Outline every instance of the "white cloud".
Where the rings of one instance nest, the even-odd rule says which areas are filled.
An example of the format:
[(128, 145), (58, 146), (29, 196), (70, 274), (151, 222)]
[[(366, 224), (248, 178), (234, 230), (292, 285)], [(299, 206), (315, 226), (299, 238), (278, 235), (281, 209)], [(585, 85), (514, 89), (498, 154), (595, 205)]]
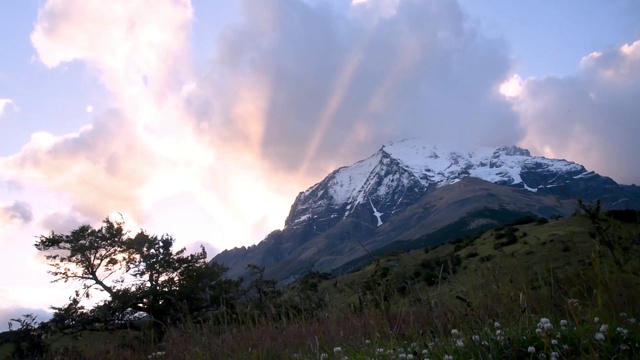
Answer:
[[(171, 232), (182, 244), (195, 241), (212, 241), (218, 249), (254, 243), (274, 228), (282, 225), (287, 209), (296, 189), (283, 191), (271, 186), (264, 167), (249, 155), (235, 154), (236, 148), (223, 148), (200, 135), (200, 130), (184, 109), (185, 98), (197, 86), (189, 60), (189, 32), (193, 16), (190, 1), (123, 0), (106, 3), (74, 0), (48, 0), (41, 9), (31, 39), (43, 64), (52, 68), (71, 61), (83, 62), (96, 73), (112, 96), (113, 109), (100, 113), (93, 111), (93, 122), (73, 133), (58, 137), (44, 132), (33, 134), (31, 140), (18, 154), (0, 159), (0, 169), (5, 176), (27, 188), (42, 187), (55, 194), (64, 194), (66, 213), (93, 223), (116, 211), (153, 233)], [(43, 218), (37, 223), (66, 230), (75, 222), (60, 216)]]
[(5, 110), (6, 109), (10, 106), (14, 108), (15, 110), (15, 106), (14, 103), (11, 99), (5, 98), (0, 98), (0, 118), (2, 117)]
[(506, 80), (501, 84), (500, 83), (499, 89), (500, 93), (508, 98), (521, 96), (523, 82), (521, 78), (518, 74), (513, 74), (510, 78)]
[(626, 44), (617, 49), (593, 53), (583, 58), (578, 71), (575, 75), (563, 77), (530, 78), (523, 83), (521, 95), (514, 103), (527, 134), (522, 144), (535, 152), (563, 157), (583, 164), (590, 168), (624, 183), (633, 183), (640, 184), (640, 159), (637, 155), (640, 151), (640, 143), (637, 138), (640, 133), (640, 123), (638, 117), (640, 107), (640, 40), (630, 44)]

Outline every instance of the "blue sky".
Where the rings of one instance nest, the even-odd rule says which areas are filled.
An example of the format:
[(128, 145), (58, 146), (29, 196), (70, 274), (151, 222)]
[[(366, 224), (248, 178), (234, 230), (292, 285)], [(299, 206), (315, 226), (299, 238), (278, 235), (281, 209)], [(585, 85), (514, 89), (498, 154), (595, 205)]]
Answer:
[(0, 245), (14, 249), (0, 255), (0, 322), (15, 312), (62, 304), (67, 298), (69, 287), (49, 285), (44, 262), (32, 246), (34, 236), (51, 231), (67, 231), (82, 223), (97, 224), (103, 217), (120, 212), (132, 229), (143, 228), (152, 233), (172, 233), (180, 246), (194, 248), (200, 243), (217, 250), (257, 243), (269, 232), (282, 226), (295, 196), (334, 169), (371, 155), (385, 142), (412, 136), (453, 146), (474, 142), (483, 145), (517, 144), (530, 149), (533, 154), (572, 160), (623, 183), (640, 183), (639, 135), (640, 61), (640, 4), (636, 1), (559, 1), (335, 0), (204, 1), (118, 0), (107, 2), (79, 0), (0, 1)]

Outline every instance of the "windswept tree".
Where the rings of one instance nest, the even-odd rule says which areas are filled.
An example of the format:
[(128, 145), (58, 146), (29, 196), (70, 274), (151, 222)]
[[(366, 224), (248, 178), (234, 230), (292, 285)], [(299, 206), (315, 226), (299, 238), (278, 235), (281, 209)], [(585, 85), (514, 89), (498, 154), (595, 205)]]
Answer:
[[(141, 230), (134, 237), (124, 230), (123, 222), (113, 221), (107, 218), (99, 228), (83, 225), (67, 234), (52, 233), (47, 236), (40, 236), (34, 246), (44, 253), (52, 269), (48, 272), (55, 277), (54, 282), (78, 282), (80, 286), (66, 306), (58, 308), (53, 320), (55, 326), (83, 328), (88, 324), (121, 324), (137, 314), (143, 313), (149, 316), (156, 324), (165, 325), (186, 315), (192, 316), (221, 308), (233, 303), (240, 283), (225, 278), (226, 267), (215, 263), (208, 264), (206, 250), (202, 247), (200, 253), (186, 254), (184, 248), (177, 251), (172, 250), (175, 241), (170, 235), (152, 236)], [(95, 290), (105, 294), (107, 298), (90, 310), (84, 309), (81, 304), (82, 298), (92, 298)]]

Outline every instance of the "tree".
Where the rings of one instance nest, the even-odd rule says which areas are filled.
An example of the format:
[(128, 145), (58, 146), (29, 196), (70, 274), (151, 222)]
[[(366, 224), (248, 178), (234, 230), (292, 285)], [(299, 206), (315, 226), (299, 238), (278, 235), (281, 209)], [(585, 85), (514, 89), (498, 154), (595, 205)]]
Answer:
[[(125, 231), (123, 223), (106, 218), (100, 228), (83, 225), (67, 234), (52, 233), (48, 236), (40, 236), (34, 245), (39, 251), (47, 252), (45, 256), (52, 268), (49, 273), (55, 277), (54, 282), (64, 282), (75, 281), (81, 284), (68, 305), (58, 308), (52, 322), (59, 328), (82, 330), (89, 326), (122, 324), (128, 322), (140, 313), (146, 314), (157, 324), (164, 326), (185, 316), (214, 310), (233, 302), (239, 287), (239, 282), (224, 278), (227, 268), (218, 264), (208, 265), (206, 250), (202, 247), (199, 253), (186, 255), (184, 248), (174, 252), (172, 247), (175, 241), (170, 235), (152, 236), (142, 230), (132, 237)], [(107, 294), (106, 299), (90, 310), (85, 309), (81, 304), (82, 298), (92, 298), (94, 290)]]

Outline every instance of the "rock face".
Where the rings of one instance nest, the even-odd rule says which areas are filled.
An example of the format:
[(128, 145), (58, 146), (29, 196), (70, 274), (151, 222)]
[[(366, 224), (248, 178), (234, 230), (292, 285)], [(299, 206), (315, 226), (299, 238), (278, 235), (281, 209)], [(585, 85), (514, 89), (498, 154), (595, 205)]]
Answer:
[[(256, 246), (224, 251), (213, 259), (230, 267), (229, 276), (241, 276), (248, 262), (266, 266), (268, 275), (283, 279), (291, 278), (311, 270), (331, 271), (341, 267), (365, 253), (364, 247), (371, 251), (382, 248), (396, 241), (417, 238), (446, 227), (484, 209), (501, 210), (483, 219), (474, 219), (475, 223), (496, 224), (510, 217), (507, 213), (543, 216), (564, 215), (575, 209), (575, 199), (580, 198), (587, 202), (600, 200), (604, 208), (640, 208), (640, 187), (620, 185), (611, 179), (586, 170), (583, 166), (569, 161), (531, 156), (528, 150), (513, 146), (493, 148), (479, 147), (453, 151), (423, 144), (415, 140), (387, 144), (369, 158), (336, 170), (320, 182), (297, 196), (282, 230), (274, 231)], [(451, 191), (455, 190), (457, 196), (448, 196), (447, 202), (437, 196)], [(434, 221), (438, 217), (447, 220)]]

